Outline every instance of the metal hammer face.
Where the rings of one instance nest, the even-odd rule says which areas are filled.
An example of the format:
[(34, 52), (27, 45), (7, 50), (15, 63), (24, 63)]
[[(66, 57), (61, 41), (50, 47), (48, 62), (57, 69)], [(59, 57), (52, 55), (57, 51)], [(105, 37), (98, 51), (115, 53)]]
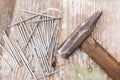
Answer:
[(66, 39), (62, 45), (58, 48), (58, 52), (62, 57), (66, 59), (71, 55), (72, 55), (73, 51), (81, 45), (84, 41), (91, 33), (95, 26), (102, 13), (103, 12), (99, 12), (99, 11), (95, 13), (90, 17), (82, 24), (67, 38), (69, 39)]

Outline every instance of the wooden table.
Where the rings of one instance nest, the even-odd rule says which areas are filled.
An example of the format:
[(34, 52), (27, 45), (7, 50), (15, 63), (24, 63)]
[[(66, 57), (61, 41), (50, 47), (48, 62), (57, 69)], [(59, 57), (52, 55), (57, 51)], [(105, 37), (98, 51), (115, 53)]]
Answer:
[[(119, 6), (120, 1), (118, 0), (73, 0), (16, 0), (16, 3), (14, 12), (12, 20), (12, 24), (13, 23), (19, 20), (19, 17), (22, 16), (25, 18), (31, 15), (29, 14), (27, 14), (22, 11), (22, 9), (38, 12), (42, 11), (46, 9), (48, 10), (53, 9), (58, 9), (62, 11), (63, 13), (63, 17), (59, 25), (61, 27), (58, 44), (60, 45), (76, 28), (77, 26), (90, 16), (95, 12), (99, 10), (103, 10), (103, 13), (100, 19), (97, 24), (95, 29), (92, 34), (92, 35), (106, 50), (110, 52), (113, 57), (119, 62), (120, 62), (120, 48), (119, 50), (120, 45), (119, 41), (120, 37), (120, 27), (119, 29), (120, 23), (119, 24), (120, 16), (120, 4)], [(59, 68), (63, 66), (66, 66), (66, 69), (63, 71), (54, 75), (54, 76), (49, 77), (48, 80), (111, 80), (103, 70), (93, 61), (87, 56), (85, 52), (84, 52), (80, 49), (78, 49), (74, 52), (76, 53), (67, 60), (62, 59), (58, 54), (57, 57), (57, 64), (56, 68)], [(26, 71), (24, 67), (19, 68), (7, 57), (8, 60), (14, 67), (13, 73), (8, 71), (1, 80), (31, 80), (29, 75)], [(13, 33), (11, 32), (10, 36), (13, 41), (16, 39), (16, 35), (18, 34), (11, 35), (16, 32), (14, 31)], [(1, 68), (1, 69), (5, 69), (5, 65), (3, 64)], [(52, 15), (57, 15), (60, 13), (52, 13)], [(1, 70), (1, 75), (4, 71), (5, 73), (5, 70)]]

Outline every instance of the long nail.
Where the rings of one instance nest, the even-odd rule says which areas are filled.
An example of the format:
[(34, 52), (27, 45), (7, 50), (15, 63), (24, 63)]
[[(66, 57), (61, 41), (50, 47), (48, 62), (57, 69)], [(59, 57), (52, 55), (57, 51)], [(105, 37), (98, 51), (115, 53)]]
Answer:
[[(21, 24), (22, 31), (25, 39), (25, 44), (27, 42), (29, 33), (28, 32), (26, 27), (27, 27), (23, 21)], [(30, 53), (29, 53), (32, 57), (34, 55), (32, 49), (31, 50), (32, 46), (29, 41), (28, 45), (28, 49), (29, 47)], [(22, 18), (19, 19), (22, 20)], [(25, 34), (25, 32), (26, 32), (26, 33)]]
[(37, 60), (39, 71), (40, 69), (40, 73), (41, 71), (44, 77), (44, 80), (46, 78), (43, 70), (39, 62), (39, 61), (36, 49), (34, 49), (35, 51), (35, 56)]
[[(49, 44), (49, 30), (48, 32), (49, 28), (48, 21), (46, 19), (46, 33), (47, 43), (47, 47)], [(48, 18), (49, 17), (45, 18), (48, 19)]]
[[(20, 26), (18, 25), (16, 25), (18, 30), (19, 35), (23, 44), (27, 44), (24, 42), (26, 42), (22, 32)], [(31, 54), (30, 53), (30, 50), (28, 46), (26, 48), (27, 53)], [(23, 47), (24, 47), (24, 46), (23, 45)]]
[(53, 37), (53, 42), (52, 49), (50, 55), (50, 68), (52, 68), (52, 63), (53, 55), (56, 44), (57, 39), (59, 30), (57, 30), (54, 38)]
[(17, 46), (14, 47), (17, 53), (17, 54), (19, 57), (22, 63), (21, 55), (20, 57), (19, 50), (15, 47)]
[(27, 43), (26, 41), (25, 48), (26, 48), (28, 44), (32, 37), (32, 36), (36, 30), (39, 24), (40, 23), (36, 23), (36, 24), (32, 32), (28, 38)]
[(21, 64), (19, 60), (18, 61), (18, 57), (17, 59), (14, 53), (10, 47), (8, 43), (4, 37), (3, 35), (3, 38), (7, 46), (7, 47), (9, 50), (12, 56), (20, 67), (21, 65)]
[[(46, 33), (46, 21), (43, 21), (43, 24), (44, 28), (43, 26), (44, 30), (43, 28), (44, 32), (44, 36), (45, 44), (47, 45)], [(44, 17), (42, 18), (46, 19), (46, 17)]]
[(41, 45), (37, 39), (35, 40), (34, 38), (35, 42), (34, 40), (36, 47), (36, 49), (39, 54), (39, 56), (42, 62), (42, 65), (44, 69), (42, 70), (47, 70), (48, 73), (48, 65), (47, 65), (44, 57), (43, 54), (41, 47), (38, 45)]
[[(38, 37), (41, 39), (39, 40), (43, 43), (42, 46), (44, 47), (44, 51), (46, 48), (45, 44), (42, 34), (41, 29), (38, 27), (36, 29), (36, 30), (38, 34)], [(40, 20), (42, 16), (40, 16), (39, 15), (38, 20)], [(32, 41), (32, 37), (31, 40), (32, 44), (34, 44), (33, 39)], [(39, 22), (35, 25), (38, 26), (39, 24)], [(31, 29), (31, 31), (32, 31), (32, 30)]]
[(40, 53), (39, 55), (41, 56), (45, 65), (47, 72), (49, 72), (49, 66), (47, 60), (46, 56), (47, 57), (44, 53), (47, 51), (44, 51), (43, 46), (39, 46), (42, 45), (41, 42), (36, 39), (37, 41), (36, 42), (40, 44), (38, 45), (37, 43), (37, 47), (36, 47), (39, 52), (40, 50), (39, 54)]
[(51, 22), (51, 35), (52, 37), (52, 32), (54, 29), (54, 21), (56, 21), (52, 19)]
[(45, 12), (39, 13), (26, 10), (22, 10), (25, 12), (34, 14), (44, 16), (52, 18), (56, 18), (53, 16), (51, 16), (49, 15), (43, 13)]
[[(41, 28), (37, 27), (36, 30), (37, 33), (39, 33), (35, 36), (38, 36), (40, 40), (42, 43), (42, 45), (46, 51), (46, 47), (43, 35), (42, 34)], [(39, 16), (38, 19), (39, 20), (43, 17), (41, 16)]]
[[(18, 45), (17, 41), (15, 44), (17, 45), (19, 49), (15, 48), (18, 50), (19, 56), (21, 51), (22, 52), (25, 62), (27, 62), (28, 66), (30, 66), (30, 68), (34, 71), (33, 67), (32, 67), (27, 59), (28, 58), (24, 55), (26, 54), (23, 54), (22, 48), (21, 50), (19, 43)], [(20, 51), (20, 52), (19, 53), (19, 51)], [(22, 57), (21, 56), (21, 58), (22, 58)]]
[(53, 36), (56, 29), (56, 25), (55, 25), (53, 30), (52, 33), (51, 37), (50, 38), (50, 43), (48, 45), (47, 51), (46, 55), (47, 55), (50, 47), (50, 45), (52, 41)]
[[(31, 39), (32, 44), (36, 43), (32, 40), (35, 38), (31, 38)], [(37, 28), (37, 31), (40, 32), (39, 28)], [(32, 30), (31, 29), (31, 31), (32, 31)], [(40, 37), (40, 34), (39, 35)], [(41, 40), (41, 42), (42, 42), (42, 41)], [(42, 45), (43, 45), (43, 44), (42, 43)], [(36, 48), (37, 48), (37, 47), (36, 46)]]
[[(44, 44), (42, 44), (44, 48), (46, 48), (44, 39), (42, 33), (41, 29), (38, 27), (37, 28), (38, 36), (40, 39), (40, 41)], [(38, 19), (39, 20), (44, 16), (39, 16)], [(38, 24), (39, 24), (39, 23), (38, 22)]]
[(29, 63), (25, 56), (18, 43), (17, 41), (16, 44), (18, 48), (20, 51), (21, 56), (23, 63), (26, 67), (32, 78), (34, 78), (36, 80), (37, 80), (37, 79), (32, 69), (31, 68)]
[[(46, 76), (50, 76), (51, 75), (61, 71), (65, 69), (65, 67), (60, 69), (47, 74), (44, 75)], [(40, 79), (44, 77), (44, 76), (40, 76), (42, 77), (37, 77), (37, 79)]]
[[(48, 31), (48, 43), (50, 43), (50, 39), (49, 41), (50, 37), (50, 31), (51, 33), (50, 26), (50, 21), (46, 21), (49, 23), (47, 25), (49, 26), (47, 27), (48, 29), (47, 33)], [(49, 19), (49, 18), (48, 17), (48, 19)]]
[[(22, 40), (24, 44), (26, 44), (26, 40), (27, 41), (23, 31), (22, 30), (21, 26), (17, 26), (19, 32), (19, 36), (20, 35)], [(29, 54), (32, 55), (31, 51), (28, 45), (26, 48), (26, 49)]]
[(51, 21), (52, 19), (56, 20), (54, 19), (61, 19), (63, 17), (56, 17), (54, 18), (50, 18), (38, 20), (30, 21), (26, 22), (29, 23), (33, 23), (46, 21)]
[(44, 62), (45, 63), (47, 68), (47, 72), (51, 71), (50, 70), (50, 67), (48, 63), (47, 57), (48, 56), (44, 55), (44, 52), (42, 48), (38, 45), (38, 46), (41, 51), (41, 57), (43, 58)]
[(6, 33), (4, 32), (6, 31), (3, 31), (4, 35), (3, 38), (7, 45), (8, 45), (10, 52), (11, 50), (11, 55), (12, 53), (17, 62), (19, 66), (21, 66), (21, 62), (19, 56), (18, 57), (16, 50), (15, 52), (14, 46), (10, 40), (9, 39)]
[(9, 27), (16, 25), (24, 21), (26, 21), (38, 16), (40, 15), (38, 14), (36, 15), (34, 15), (28, 18), (21, 21), (19, 21), (13, 24), (9, 25)]

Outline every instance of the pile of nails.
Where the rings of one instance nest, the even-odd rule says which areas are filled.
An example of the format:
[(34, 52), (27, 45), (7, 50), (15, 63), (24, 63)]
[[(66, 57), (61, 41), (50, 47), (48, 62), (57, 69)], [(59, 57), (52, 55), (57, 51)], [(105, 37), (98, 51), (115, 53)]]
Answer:
[[(11, 27), (15, 27), (19, 34), (20, 39), (13, 42), (7, 34), (6, 31), (3, 31), (3, 37), (6, 47), (3, 47), (1, 44), (0, 46), (8, 55), (12, 57), (18, 66), (21, 67), (22, 65), (25, 66), (25, 67), (32, 79), (37, 80), (41, 78), (45, 78), (50, 75), (60, 71), (64, 69), (65, 68), (62, 68), (58, 70), (54, 70), (53, 61), (53, 57), (55, 53), (55, 49), (57, 45), (57, 40), (58, 36), (59, 28), (56, 22), (56, 19), (59, 20), (61, 19), (61, 16), (56, 17), (48, 15), (48, 14), (44, 12), (40, 13), (24, 10), (25, 12), (33, 14), (34, 15), (28, 18), (24, 19), (21, 16), (19, 21), (11, 25), (8, 26)], [(36, 60), (34, 61), (36, 61), (39, 73), (39, 76), (36, 76), (34, 68), (31, 64), (27, 57), (30, 56)], [(0, 55), (1, 59), (5, 62), (11, 71), (15, 68), (13, 67), (11, 67), (4, 58)]]

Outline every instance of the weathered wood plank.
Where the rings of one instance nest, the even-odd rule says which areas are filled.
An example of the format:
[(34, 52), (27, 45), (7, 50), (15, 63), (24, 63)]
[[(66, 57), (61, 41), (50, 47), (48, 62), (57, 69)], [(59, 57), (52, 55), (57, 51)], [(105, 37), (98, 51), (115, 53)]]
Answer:
[[(14, 15), (12, 22), (13, 23), (19, 20), (19, 17), (22, 16), (25, 18), (30, 16), (30, 14), (24, 14), (26, 13), (22, 12), (22, 9), (25, 9), (38, 12), (45, 10), (43, 9), (52, 8), (57, 8), (63, 11), (63, 18), (60, 25), (61, 27), (59, 43), (57, 44), (61, 44), (75, 29), (81, 23), (88, 17), (90, 16), (96, 11), (101, 10), (99, 9), (103, 10), (103, 14), (96, 27), (94, 31), (92, 36), (106, 49), (110, 52), (112, 56), (120, 62), (120, 54), (119, 56), (120, 51), (119, 46), (120, 48), (119, 38), (120, 40), (120, 34), (119, 36), (120, 28), (119, 29), (120, 23), (119, 24), (120, 14), (120, 4), (119, 6), (120, 1), (118, 0), (75, 0), (16, 0)], [(90, 58), (86, 56), (84, 52), (82, 52), (78, 49), (79, 50), (76, 50), (74, 55), (70, 57), (67, 61), (58, 56), (57, 59), (57, 67), (55, 68), (59, 68), (61, 66), (68, 65), (66, 70), (57, 74), (54, 75), (53, 79), (52, 78), (49, 80), (82, 80), (80, 79), (86, 80), (93, 79), (91, 76), (95, 79), (98, 80), (110, 80), (107, 76), (102, 70), (102, 69), (97, 66), (96, 65)], [(16, 74), (17, 77), (15, 77), (15, 74), (11, 73), (9, 76), (13, 75), (14, 78), (9, 77), (9, 80), (30, 80), (30, 77), (27, 72), (26, 72), (24, 67), (20, 68)], [(16, 39), (16, 31), (14, 30), (15, 35), (10, 34), (10, 36), (13, 41)], [(13, 65), (11, 66), (18, 67), (10, 60), (12, 59), (7, 58), (9, 62)], [(93, 72), (90, 72), (88, 71), (89, 65), (93, 68)], [(16, 69), (15, 67), (14, 72), (17, 72), (17, 68)], [(8, 80), (8, 78), (4, 78), (3, 80)], [(18, 36), (17, 39), (19, 39)], [(4, 67), (3, 64), (2, 67)], [(54, 12), (53, 15), (55, 14)]]

